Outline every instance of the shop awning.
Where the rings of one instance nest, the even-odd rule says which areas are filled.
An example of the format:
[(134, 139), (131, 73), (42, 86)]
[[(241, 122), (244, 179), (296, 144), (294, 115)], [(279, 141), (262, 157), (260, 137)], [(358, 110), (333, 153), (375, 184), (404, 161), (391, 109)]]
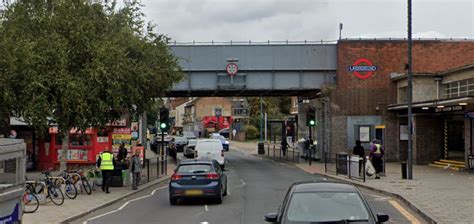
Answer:
[[(442, 106), (446, 106), (459, 105), (459, 103), (474, 103), (474, 96), (466, 96), (462, 97), (452, 98), (447, 99), (443, 99), (435, 100), (420, 102), (414, 102), (412, 105), (413, 108), (432, 107)], [(406, 104), (399, 104), (397, 105), (389, 105), (388, 110), (390, 111), (399, 110), (403, 110), (408, 109), (408, 105)]]

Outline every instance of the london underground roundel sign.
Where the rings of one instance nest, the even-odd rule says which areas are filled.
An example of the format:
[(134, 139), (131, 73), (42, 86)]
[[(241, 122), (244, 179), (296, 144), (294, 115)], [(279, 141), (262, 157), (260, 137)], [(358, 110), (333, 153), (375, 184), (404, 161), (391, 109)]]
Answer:
[(226, 70), (227, 74), (230, 76), (235, 76), (237, 74), (238, 70), (238, 65), (235, 63), (229, 63), (228, 65), (227, 63)]
[(371, 77), (377, 69), (377, 66), (374, 66), (372, 62), (369, 59), (365, 58), (360, 58), (354, 62), (353, 65), (349, 66), (349, 71), (353, 72), (353, 73), (357, 78), (362, 79), (367, 79)]

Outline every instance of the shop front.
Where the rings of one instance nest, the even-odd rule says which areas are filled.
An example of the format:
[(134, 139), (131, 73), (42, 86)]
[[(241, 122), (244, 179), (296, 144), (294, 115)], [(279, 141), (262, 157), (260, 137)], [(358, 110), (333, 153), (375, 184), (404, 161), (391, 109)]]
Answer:
[[(82, 131), (75, 129), (70, 129), (68, 147), (66, 158), (68, 166), (93, 166), (97, 159), (97, 157), (104, 149), (112, 147), (109, 132), (107, 129), (101, 129), (89, 128), (84, 131)], [(51, 127), (49, 130), (49, 141), (45, 141), (43, 150), (40, 149), (39, 154), (39, 170), (59, 167), (61, 151), (62, 149), (63, 140), (56, 127)]]

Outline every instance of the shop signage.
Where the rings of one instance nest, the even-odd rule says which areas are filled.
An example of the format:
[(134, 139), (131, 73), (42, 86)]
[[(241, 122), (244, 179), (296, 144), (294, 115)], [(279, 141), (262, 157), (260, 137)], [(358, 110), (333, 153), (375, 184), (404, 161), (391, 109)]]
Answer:
[(229, 76), (231, 76), (231, 77), (236, 75), (238, 71), (238, 65), (236, 63), (230, 62), (232, 63), (228, 63), (226, 67), (226, 71)]
[[(49, 129), (49, 133), (52, 134), (58, 134), (59, 132), (58, 128), (56, 127), (50, 127)], [(72, 128), (71, 130), (70, 128), (70, 134), (82, 134), (82, 131), (76, 128)], [(85, 134), (89, 134), (87, 135), (93, 134), (94, 130), (92, 128), (88, 128), (85, 130)]]
[(349, 66), (349, 71), (351, 71), (357, 78), (362, 79), (367, 79), (371, 77), (377, 69), (377, 66), (373, 65), (373, 64), (369, 59), (365, 58), (360, 58), (354, 62), (353, 65)]
[(126, 126), (126, 119), (123, 119), (114, 121), (108, 123), (107, 126), (111, 126), (115, 127), (120, 126)]
[(467, 112), (463, 115), (465, 115), (465, 118), (470, 119), (474, 119), (474, 111), (470, 111), (472, 112)]
[(446, 106), (442, 108), (435, 108), (435, 112), (439, 113), (444, 112), (449, 112), (462, 111), (464, 110), (464, 106), (461, 106), (457, 105), (459, 106)]

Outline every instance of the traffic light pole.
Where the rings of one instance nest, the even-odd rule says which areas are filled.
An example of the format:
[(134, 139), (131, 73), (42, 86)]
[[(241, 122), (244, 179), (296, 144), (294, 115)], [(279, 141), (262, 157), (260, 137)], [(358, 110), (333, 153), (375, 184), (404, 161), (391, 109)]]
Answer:
[[(312, 147), (311, 149), (312, 145), (311, 147), (312, 142), (310, 142), (309, 147), (309, 164), (311, 167), (312, 163)], [(309, 126), (309, 139), (312, 139), (312, 128), (313, 127)]]
[(164, 167), (165, 169), (164, 156), (165, 149), (164, 144), (165, 146), (164, 137), (164, 130), (161, 130), (161, 140), (162, 144), (160, 145), (162, 145), (161, 150), (161, 154), (160, 152), (161, 156), (162, 170), (162, 174), (165, 174), (164, 171), (165, 173), (164, 169), (165, 171)]

